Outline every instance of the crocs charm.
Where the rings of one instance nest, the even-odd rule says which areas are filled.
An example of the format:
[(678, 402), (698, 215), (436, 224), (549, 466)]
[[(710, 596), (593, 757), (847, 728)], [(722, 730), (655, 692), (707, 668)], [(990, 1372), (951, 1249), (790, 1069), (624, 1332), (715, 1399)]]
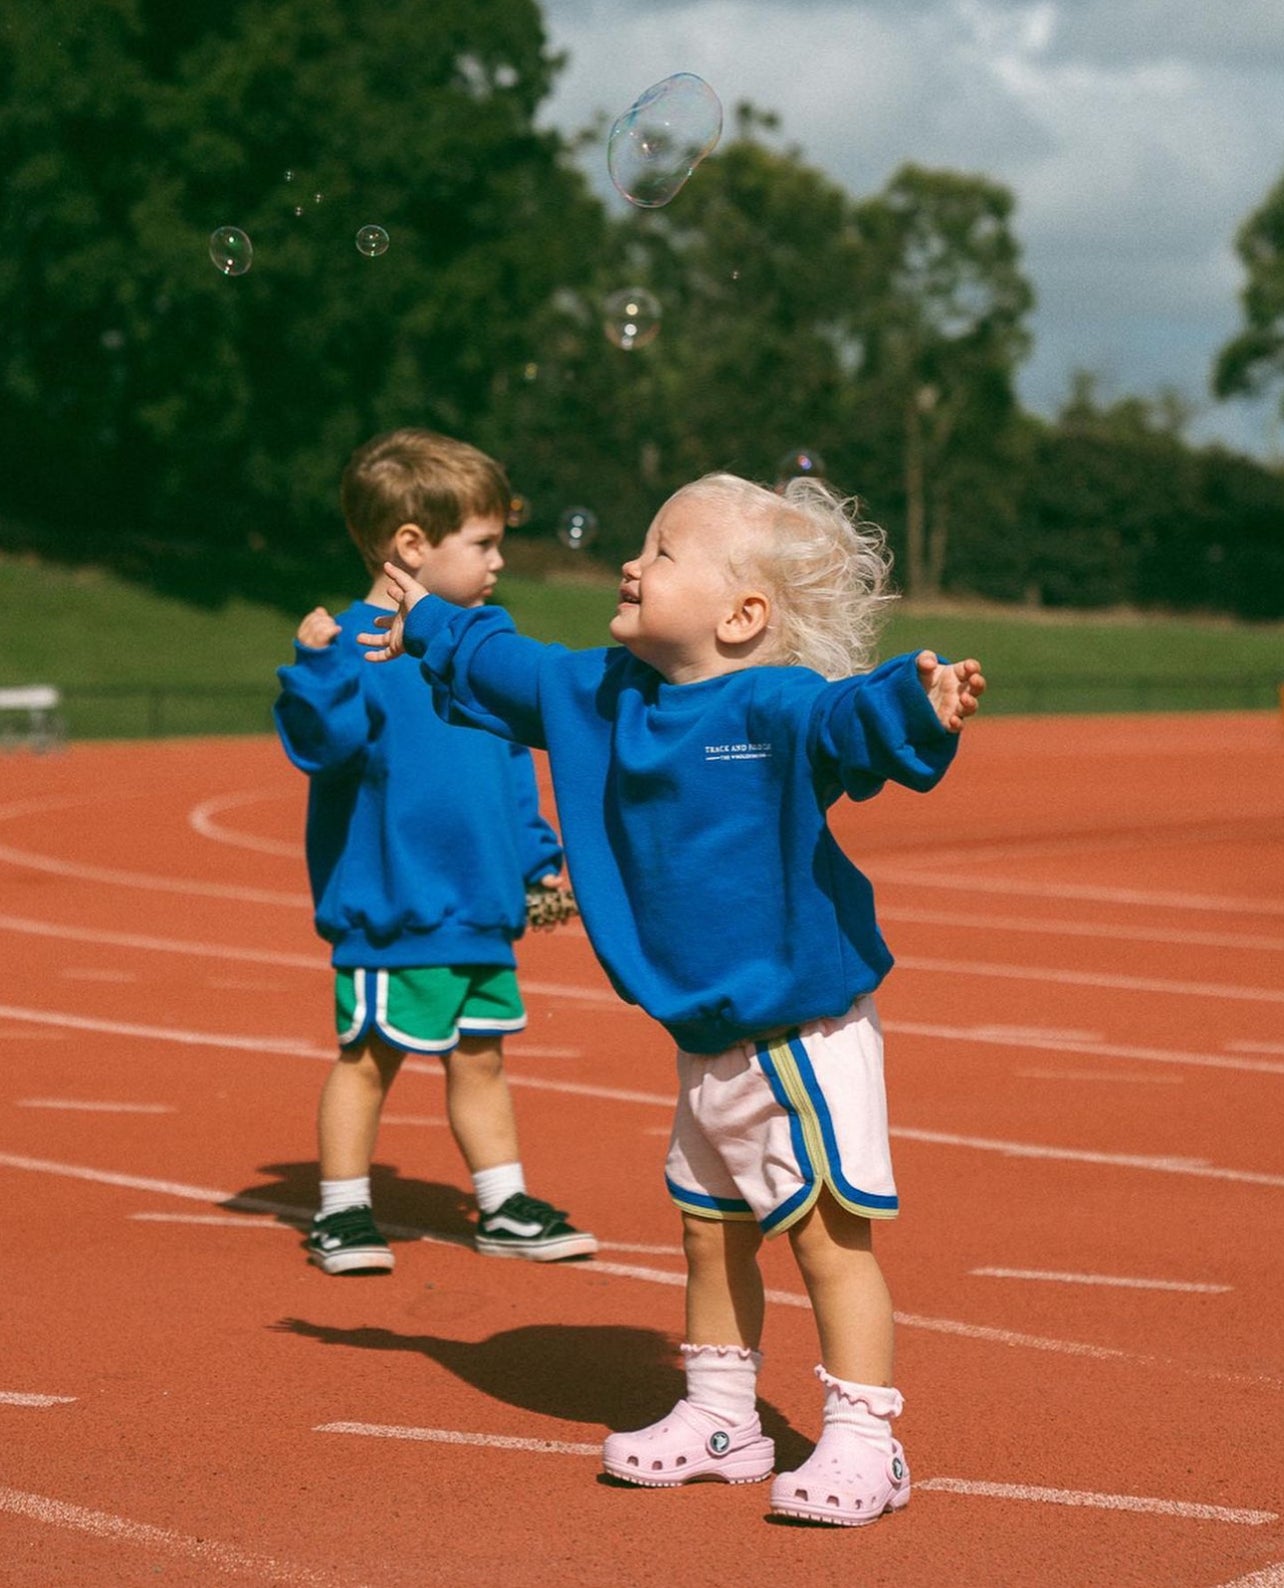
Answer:
[(903, 1480), (905, 1473), (905, 1469), (904, 1464), (900, 1456), (894, 1456), (891, 1465), (891, 1474), (894, 1480), (899, 1483)]
[(730, 1447), (731, 1441), (729, 1433), (722, 1429), (717, 1429), (707, 1439), (707, 1448), (712, 1455), (719, 1457), (726, 1454)]

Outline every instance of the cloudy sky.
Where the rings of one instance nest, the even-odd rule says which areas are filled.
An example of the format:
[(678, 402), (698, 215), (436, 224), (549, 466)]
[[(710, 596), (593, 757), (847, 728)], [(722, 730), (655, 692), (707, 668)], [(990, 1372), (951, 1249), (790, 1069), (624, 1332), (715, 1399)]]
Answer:
[(677, 71), (696, 72), (715, 88), (728, 112), (742, 99), (780, 113), (782, 138), (856, 196), (872, 192), (904, 161), (981, 173), (1004, 181), (1017, 197), (1015, 225), (1037, 297), (1034, 352), (1020, 375), (1026, 405), (1051, 414), (1064, 400), (1074, 368), (1093, 370), (1108, 397), (1178, 388), (1199, 410), (1191, 434), (1280, 460), (1284, 442), (1277, 402), (1215, 404), (1207, 391), (1212, 360), (1239, 325), (1242, 276), (1232, 244), (1236, 230), (1284, 173), (1284, 0), (542, 0), (551, 43), (570, 57), (544, 119), (574, 131), (602, 111), (612, 120), (651, 84)]

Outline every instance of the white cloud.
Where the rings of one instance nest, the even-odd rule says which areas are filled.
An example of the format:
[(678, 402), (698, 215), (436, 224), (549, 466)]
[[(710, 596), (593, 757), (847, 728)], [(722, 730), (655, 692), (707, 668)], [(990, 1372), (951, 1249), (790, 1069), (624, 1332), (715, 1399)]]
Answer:
[(781, 114), (783, 139), (855, 194), (875, 191), (903, 160), (985, 173), (1009, 185), (1017, 197), (1016, 227), (1040, 302), (1033, 321), (1036, 350), (1021, 379), (1026, 400), (1047, 411), (1065, 395), (1072, 367), (1098, 368), (1123, 392), (1174, 385), (1207, 408), (1198, 432), (1257, 450), (1278, 445), (1261, 407), (1208, 404), (1207, 381), (1216, 351), (1237, 329), (1240, 271), (1232, 249), (1235, 231), (1284, 171), (1280, 70), (1284, 63), (1284, 5), (1278, 0), (667, 0), (543, 0), (551, 42), (571, 57), (546, 118), (575, 129), (601, 111), (612, 119), (649, 85), (676, 71), (696, 71), (721, 94), (728, 116), (742, 99)]

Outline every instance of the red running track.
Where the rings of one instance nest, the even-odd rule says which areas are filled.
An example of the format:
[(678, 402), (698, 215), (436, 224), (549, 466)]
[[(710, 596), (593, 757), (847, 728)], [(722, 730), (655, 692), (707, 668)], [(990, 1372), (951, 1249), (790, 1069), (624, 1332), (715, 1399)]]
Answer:
[[(595, 1454), (605, 1430), (649, 1422), (680, 1394), (681, 1256), (660, 1173), (668, 1122), (669, 1048), (661, 1031), (612, 998), (579, 930), (532, 937), (521, 949), (531, 1026), (509, 1049), (529, 1181), (604, 1239), (594, 1263), (540, 1266), (481, 1259), (465, 1244), (470, 1213), (432, 1066), (405, 1072), (390, 1102), (375, 1177), (380, 1219), (399, 1228), (393, 1276), (329, 1279), (303, 1261), (297, 1225), (315, 1202), (313, 1113), (331, 1050), (327, 962), (311, 931), (299, 843), (304, 783), (269, 739), (96, 746), (0, 760), (0, 1076), (0, 1177), (6, 1217), (0, 1312), (0, 1579), (12, 1585), (234, 1584), (678, 1588), (699, 1584), (1210, 1588), (1284, 1586), (1284, 977), (1284, 731), (1270, 714), (1202, 717), (982, 719), (968, 727), (958, 766), (926, 800), (895, 790), (834, 817), (841, 839), (873, 876), (898, 966), (881, 992), (902, 1218), (879, 1237), (900, 1320), (897, 1373), (916, 1493), (903, 1516), (852, 1532), (767, 1521), (765, 1485), (635, 1491), (600, 1480)], [(782, 1461), (794, 1465), (818, 1430), (815, 1334), (785, 1247), (772, 1244), (763, 1397)]]

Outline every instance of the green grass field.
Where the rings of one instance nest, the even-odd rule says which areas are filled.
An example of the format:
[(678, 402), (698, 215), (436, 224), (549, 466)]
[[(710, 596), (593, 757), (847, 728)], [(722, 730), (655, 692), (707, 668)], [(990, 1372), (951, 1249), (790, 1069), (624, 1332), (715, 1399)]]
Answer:
[[(290, 660), (295, 618), (241, 601), (214, 612), (154, 595), (95, 569), (69, 571), (0, 555), (0, 684), (53, 683), (63, 689), (72, 737), (267, 731), (277, 665)], [(978, 655), (991, 685), (986, 711), (1078, 711), (1274, 709), (1284, 673), (1284, 624), (1246, 625), (1212, 620), (1059, 616), (985, 607), (944, 606), (926, 611), (907, 603), (897, 607), (881, 648), (885, 656), (928, 644), (951, 656)], [(519, 627), (537, 637), (577, 646), (604, 643), (616, 584), (605, 569), (601, 578), (505, 575), (502, 594)]]

